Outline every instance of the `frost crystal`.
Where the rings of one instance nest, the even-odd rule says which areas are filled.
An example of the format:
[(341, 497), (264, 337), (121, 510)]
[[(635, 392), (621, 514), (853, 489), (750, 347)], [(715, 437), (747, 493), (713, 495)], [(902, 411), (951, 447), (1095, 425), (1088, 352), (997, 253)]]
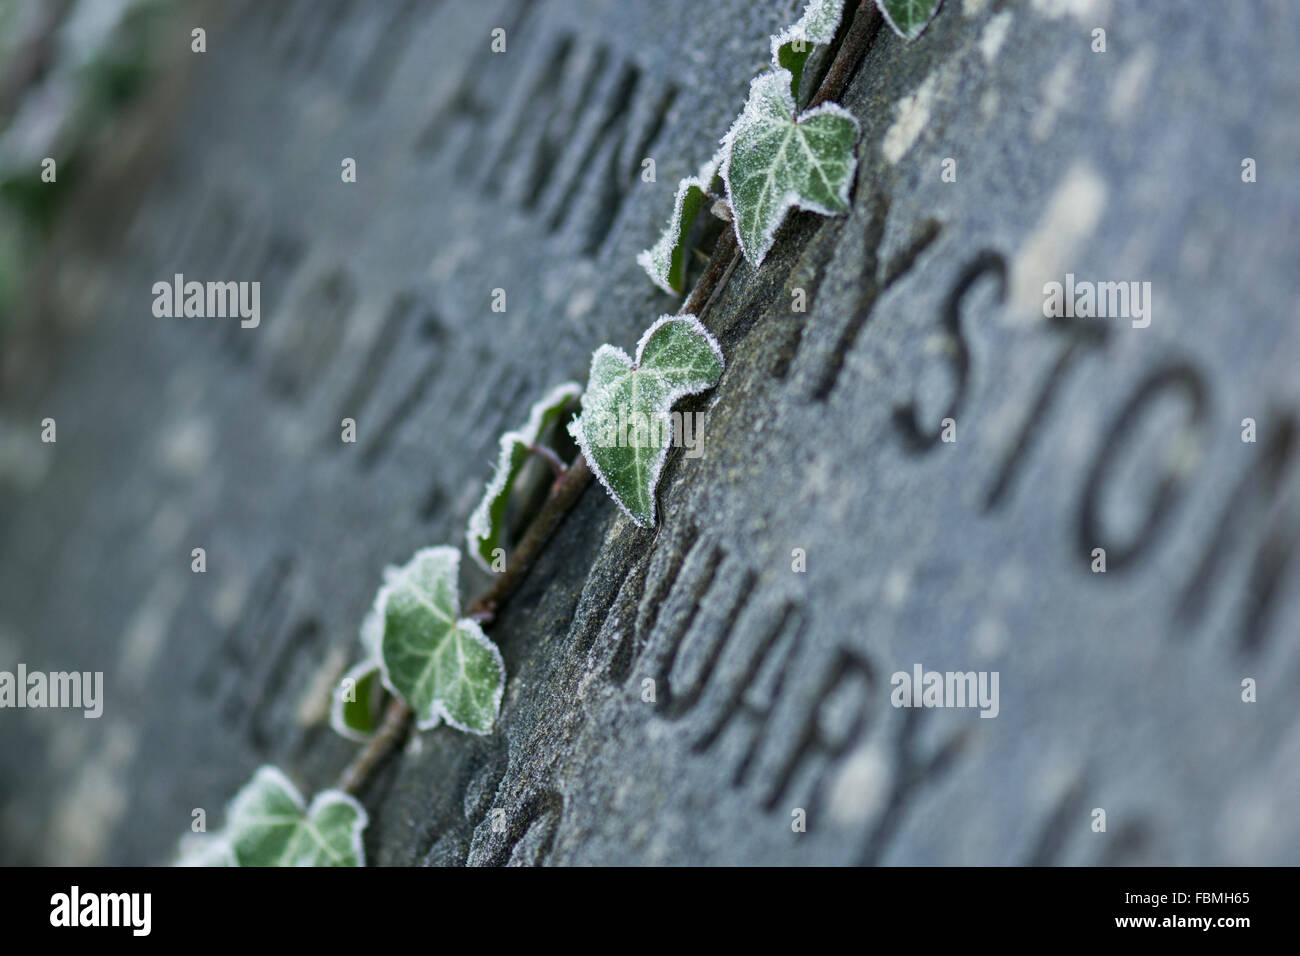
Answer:
[(680, 398), (712, 388), (723, 373), (724, 359), (718, 343), (694, 315), (663, 316), (646, 331), (638, 343), (635, 362), (620, 349), (603, 344), (593, 355), (587, 389), (583, 396), (582, 413), (568, 425), (593, 473), (633, 522), (642, 527), (652, 527), (656, 518), (655, 490), (673, 438), (671, 408)]
[(500, 438), (498, 459), (493, 476), (486, 487), (484, 496), (470, 517), (467, 530), (467, 541), (471, 557), (486, 571), (492, 571), (493, 551), (505, 547), (505, 528), (508, 499), (514, 483), (529, 458), (528, 446), (537, 444), (571, 404), (575, 403), (582, 391), (577, 383), (567, 382), (552, 389), (531, 408), (528, 420), (520, 429), (504, 433)]
[(695, 176), (685, 178), (680, 181), (675, 195), (674, 208), (664, 229), (654, 246), (638, 254), (637, 262), (647, 273), (655, 284), (669, 294), (681, 294), (684, 290), (685, 279), (686, 243), (690, 229), (701, 207), (709, 195), (714, 192), (721, 155), (720, 152), (703, 165)]
[(380, 645), (380, 662), (383, 685), (413, 708), (419, 729), (433, 728), (443, 720), (456, 729), (481, 735), (491, 732), (503, 694), (505, 667), (499, 652), (476, 621), (459, 617), (458, 585), (459, 550), (445, 546), (421, 550), (382, 587), (377, 603), (385, 622)]
[(723, 139), (722, 173), (734, 219), (733, 224), (744, 256), (755, 266), (761, 265), (788, 210), (796, 207), (827, 215), (843, 214), (849, 211), (849, 190), (856, 167), (855, 145), (860, 131), (856, 119), (838, 104), (828, 103), (796, 116), (789, 70), (781, 69), (763, 74), (751, 81), (750, 92), (744, 110)]

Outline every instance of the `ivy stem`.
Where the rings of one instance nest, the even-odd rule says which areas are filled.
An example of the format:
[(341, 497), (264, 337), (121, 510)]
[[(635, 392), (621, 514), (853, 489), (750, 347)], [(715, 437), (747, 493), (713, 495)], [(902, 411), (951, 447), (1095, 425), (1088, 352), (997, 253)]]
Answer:
[(567, 467), (555, 451), (548, 447), (538, 444), (527, 444), (526, 448), (528, 452), (545, 460), (551, 467), (557, 482), (564, 477)]
[(720, 291), (734, 268), (739, 249), (735, 236), (734, 230), (729, 228), (720, 235), (715, 245), (709, 266), (699, 280), (678, 314), (689, 314), (699, 316), (704, 310), (704, 306), (712, 300), (716, 292)]
[[(567, 469), (550, 448), (530, 445), (528, 450), (548, 460), (558, 475), (547, 499), (510, 556), (506, 569), (468, 607), (465, 615), (489, 622), (507, 601), (549, 541), (556, 528), (594, 477), (581, 454)], [(379, 728), (342, 773), (336, 786), (347, 793), (357, 796), (387, 754), (401, 745), (410, 727), (413, 711), (396, 697), (388, 704)], [(861, 0), (851, 27), (808, 108), (840, 97), (883, 21), (872, 0)], [(700, 315), (710, 307), (727, 284), (742, 255), (733, 228), (726, 229), (717, 239), (709, 265), (678, 313)]]
[(807, 108), (812, 109), (826, 102), (839, 99), (856, 71), (862, 57), (870, 46), (884, 19), (872, 0), (861, 0), (847, 35)]
[(495, 613), (507, 600), (549, 540), (556, 527), (588, 485), (592, 475), (584, 458), (580, 456), (563, 473), (552, 489), (547, 499), (509, 557), (505, 571), (498, 575), (492, 584), (468, 606), (471, 614), (487, 610)]
[(354, 796), (358, 795), (375, 769), (388, 753), (399, 746), (405, 737), (413, 714), (412, 709), (399, 699), (393, 698), (387, 706), (380, 726), (375, 734), (356, 755), (340, 776), (337, 787), (344, 792)]

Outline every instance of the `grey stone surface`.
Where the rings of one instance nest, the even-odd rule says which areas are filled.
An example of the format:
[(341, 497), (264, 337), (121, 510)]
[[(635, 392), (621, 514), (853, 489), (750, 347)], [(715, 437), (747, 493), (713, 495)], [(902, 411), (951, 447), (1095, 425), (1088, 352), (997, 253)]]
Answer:
[[(1293, 467), (1300, 334), (1295, 323), (1300, 11), (1293, 5), (949, 0), (913, 46), (880, 32), (843, 100), (864, 125), (852, 216), (793, 216), (760, 274), (742, 264), (706, 319), (729, 358), (720, 387), (690, 407), (707, 411), (705, 457), (669, 459), (655, 531), (636, 530), (596, 486), (588, 490), (493, 628), (509, 673), (499, 732), (481, 740), (439, 728), (384, 768), (368, 791), (368, 855), (379, 864), (804, 863), (1298, 863), (1295, 544), (1300, 528)], [(308, 790), (328, 786), (355, 749), (312, 718), (322, 682), (359, 654), (355, 633), (384, 566), (429, 543), (458, 542), (503, 431), (548, 384), (585, 374), (589, 351), (605, 340), (629, 349), (648, 322), (674, 307), (633, 264), (667, 215), (675, 180), (707, 158), (796, 3), (246, 4), (210, 29), (209, 53), (178, 79), (139, 162), (112, 171), (56, 248), (32, 333), (5, 345), (5, 428), (30, 443), (0, 481), (0, 666), (105, 671), (106, 714), (0, 711), (0, 854), (5, 862), (164, 862), (198, 806), (212, 818), (259, 762), (275, 761)], [(152, 317), (150, 286), (173, 275), (262, 281), (263, 325)], [(1042, 319), (1042, 283), (1064, 277), (1152, 282), (1152, 322)], [(1000, 673), (1000, 715), (891, 707), (889, 675), (914, 667)], [(944, 416), (956, 419), (956, 443), (925, 441)], [(487, 32), (505, 26), (509, 52), (488, 54)], [(38, 445), (42, 417), (58, 420), (58, 444)], [(341, 417), (357, 419), (359, 444), (338, 442)], [(339, 183), (341, 157), (358, 159), (358, 183)], [(207, 548), (208, 573), (190, 573), (190, 548)], [(657, 159), (658, 183), (639, 182), (642, 157)], [(1107, 548), (1109, 571), (1090, 573), (1092, 548)], [(1244, 417), (1258, 420), (1259, 442), (1240, 441)], [(1244, 677), (1258, 680), (1258, 703), (1240, 701)], [(1258, 161), (1258, 182), (1241, 182), (1242, 157)], [(808, 313), (790, 312), (795, 287), (808, 291)], [(489, 311), (495, 287), (507, 289), (508, 312)], [(1107, 52), (1090, 51), (1095, 26), (1107, 29)], [(791, 571), (792, 549), (807, 551), (807, 573)], [(1106, 809), (1107, 832), (1092, 832), (1092, 808)], [(957, 182), (940, 180), (943, 158), (956, 159)]]

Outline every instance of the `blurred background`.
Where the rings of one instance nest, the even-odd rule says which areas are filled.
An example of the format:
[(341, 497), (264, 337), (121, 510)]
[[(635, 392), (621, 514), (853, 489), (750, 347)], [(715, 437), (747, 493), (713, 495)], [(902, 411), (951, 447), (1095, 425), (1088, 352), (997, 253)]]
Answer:
[[(0, 218), (0, 317), (7, 332), (18, 323), (24, 310), (18, 308), (30, 271), (36, 268), (61, 209), (75, 197), (78, 185), (84, 188), (120, 129), (127, 111), (140, 106), (143, 92), (163, 67), (166, 51), (160, 47), (160, 20), (177, 15), (175, 5), (161, 0), (101, 0), (97, 2), (8, 0), (0, 6)], [(37, 174), (45, 157), (58, 157), (57, 180), (67, 188), (48, 189)], [(176, 69), (181, 62), (173, 50), (169, 65)]]

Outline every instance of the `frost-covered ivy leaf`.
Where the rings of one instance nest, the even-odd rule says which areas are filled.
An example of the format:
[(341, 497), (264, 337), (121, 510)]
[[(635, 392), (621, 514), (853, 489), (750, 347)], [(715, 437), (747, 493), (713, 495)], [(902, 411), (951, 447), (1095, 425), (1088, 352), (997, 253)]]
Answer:
[[(366, 653), (367, 660), (378, 661), (381, 650), (380, 646), (383, 633), (383, 616), (378, 597), (382, 593), (382, 589), (378, 593), (374, 604), (364, 617), (360, 630), (359, 639)], [(400, 573), (400, 569), (392, 565), (384, 569), (384, 582), (387, 583)]]
[(891, 28), (907, 41), (911, 41), (921, 34), (937, 12), (943, 0), (876, 0), (876, 4)]
[(568, 426), (593, 473), (633, 521), (641, 527), (654, 526), (656, 515), (655, 490), (674, 435), (670, 408), (682, 397), (707, 390), (716, 384), (724, 368), (723, 354), (716, 340), (693, 315), (664, 316), (645, 331), (638, 344), (634, 362), (621, 349), (603, 344), (593, 355), (588, 385), (583, 397), (582, 412)]
[(681, 180), (676, 191), (673, 210), (663, 231), (654, 246), (638, 254), (637, 261), (658, 287), (671, 294), (680, 294), (684, 291), (687, 238), (696, 216), (710, 193), (714, 193), (718, 178), (719, 153), (704, 164), (696, 175)]
[[(369, 739), (378, 726), (387, 692), (382, 683), (379, 663), (384, 623), (378, 597), (384, 593), (381, 587), (373, 604), (364, 617), (359, 632), (360, 642), (365, 652), (364, 660), (346, 673), (334, 689), (331, 700), (330, 725), (337, 733), (351, 740), (359, 742)], [(389, 566), (383, 570), (384, 583), (392, 582), (400, 572), (399, 567)]]
[(233, 847), (224, 831), (210, 834), (202, 833), (187, 833), (181, 838), (179, 850), (175, 865), (179, 867), (234, 867), (238, 865), (235, 858)]
[(723, 139), (722, 175), (733, 214), (733, 223), (743, 254), (755, 266), (760, 265), (773, 243), (775, 233), (789, 209), (797, 207), (826, 215), (845, 214), (849, 209), (849, 191), (856, 165), (855, 146), (860, 132), (856, 119), (839, 105), (829, 102), (796, 116), (789, 71), (782, 69), (764, 73), (752, 81), (745, 109)]
[(382, 702), (384, 691), (381, 680), (378, 658), (365, 661), (353, 667), (343, 678), (333, 693), (330, 716), (331, 727), (339, 734), (349, 739), (360, 742), (369, 739), (378, 727), (382, 716)]
[(443, 719), (458, 730), (487, 735), (492, 729), (503, 693), (505, 668), (500, 653), (475, 620), (460, 618), (458, 592), (459, 550), (444, 546), (421, 550), (384, 585), (377, 603), (385, 617), (380, 660), (384, 685), (413, 708), (419, 729), (434, 728)]
[(581, 388), (577, 383), (567, 382), (552, 389), (531, 408), (527, 422), (517, 430), (505, 432), (499, 440), (499, 455), (494, 474), (485, 490), (484, 496), (470, 517), (466, 531), (470, 555), (486, 571), (492, 571), (493, 551), (505, 547), (507, 503), (514, 483), (529, 458), (529, 446), (537, 444), (581, 393)]
[(227, 829), (238, 866), (365, 866), (361, 835), (369, 820), (364, 809), (354, 798), (338, 790), (323, 791), (307, 806), (300, 793), (278, 768), (267, 765), (261, 767), (230, 803), (227, 813)]
[(816, 46), (828, 44), (833, 40), (843, 13), (844, 0), (810, 0), (801, 17), (795, 24), (771, 38), (772, 63), (775, 68), (788, 70), (792, 74), (791, 89), (793, 97), (798, 100), (800, 83), (804, 65)]

